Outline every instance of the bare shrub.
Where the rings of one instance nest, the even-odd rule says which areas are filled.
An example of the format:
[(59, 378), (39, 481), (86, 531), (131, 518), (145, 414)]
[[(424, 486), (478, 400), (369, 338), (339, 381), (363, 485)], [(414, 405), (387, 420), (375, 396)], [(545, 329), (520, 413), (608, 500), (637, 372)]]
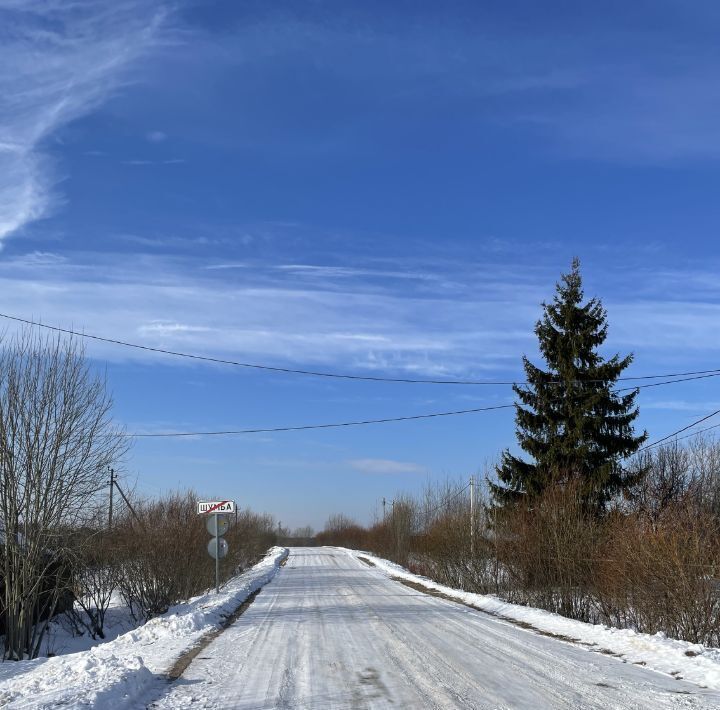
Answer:
[(105, 639), (105, 617), (120, 580), (120, 572), (118, 562), (117, 547), (113, 538), (105, 531), (85, 531), (83, 544), (77, 547), (77, 552), (72, 562), (75, 603), (79, 610), (74, 607), (67, 612), (72, 616), (74, 624), (84, 627), (90, 634), (93, 639)]
[(487, 593), (496, 589), (497, 568), (493, 533), (488, 525), (484, 492), (478, 487), (475, 494), (475, 508), (471, 517), (469, 494), (465, 491), (467, 484), (447, 481), (442, 484), (426, 488), (418, 508), (422, 531), (416, 536), (411, 556), (417, 566), (438, 581), (468, 591)]
[(395, 497), (388, 521), (390, 527), (393, 550), (392, 559), (399, 564), (407, 566), (412, 548), (413, 538), (417, 531), (417, 507), (411, 496)]
[(231, 518), (232, 524), (225, 537), (228, 541), (229, 549), (228, 556), (224, 569), (227, 574), (244, 570), (257, 562), (271, 546), (276, 543), (276, 536), (274, 520), (271, 515), (254, 513), (249, 508), (238, 512), (237, 521)]
[(539, 607), (576, 619), (592, 622), (594, 607), (588, 593), (592, 588), (594, 577), (594, 565), (602, 531), (597, 519), (587, 508), (575, 485), (552, 487), (531, 502), (529, 507), (519, 506), (500, 515), (497, 528), (499, 553), (504, 575), (502, 595), (510, 601)]
[(468, 534), (469, 516), (448, 514), (438, 519), (425, 531), (417, 536), (413, 550), (417, 568), (424, 574), (429, 574), (438, 581), (449, 586), (468, 589), (469, 538)]
[[(135, 618), (147, 619), (165, 612), (171, 606), (209, 588), (214, 580), (214, 569), (206, 548), (210, 538), (205, 528), (205, 521), (196, 512), (197, 495), (191, 491), (172, 493), (158, 500), (139, 502), (135, 507), (139, 521), (128, 512), (120, 516), (114, 531), (118, 541), (119, 589)], [(228, 566), (224, 560), (220, 565), (224, 572)]]
[(604, 553), (598, 563), (596, 596), (605, 622), (649, 633), (663, 632), (669, 636), (707, 645), (720, 645), (720, 587), (717, 577), (720, 570), (720, 530), (717, 520), (709, 513), (699, 513), (691, 501), (680, 501), (671, 507), (666, 507), (650, 526), (643, 515), (617, 516), (609, 526), (609, 534)]
[(362, 548), (371, 551), (384, 558), (390, 558), (394, 552), (394, 546), (393, 531), (390, 523), (387, 519), (377, 522), (366, 532)]
[[(134, 506), (138, 520), (128, 510), (121, 515), (113, 532), (115, 538), (118, 576), (118, 588), (135, 618), (145, 620), (166, 612), (169, 607), (214, 587), (215, 577), (215, 563), (206, 550), (211, 538), (206, 528), (207, 516), (198, 516), (196, 504), (200, 497), (193, 491), (178, 491), (155, 500), (135, 502)], [(230, 527), (224, 536), (229, 546), (228, 556), (220, 561), (220, 573), (221, 583), (259, 560), (275, 542), (274, 522), (271, 516), (257, 514), (247, 509), (238, 512), (237, 519), (229, 515)]]
[(354, 520), (342, 514), (331, 515), (325, 525), (324, 530), (317, 534), (316, 539), (319, 545), (334, 545), (357, 549), (364, 549), (367, 538), (367, 531)]

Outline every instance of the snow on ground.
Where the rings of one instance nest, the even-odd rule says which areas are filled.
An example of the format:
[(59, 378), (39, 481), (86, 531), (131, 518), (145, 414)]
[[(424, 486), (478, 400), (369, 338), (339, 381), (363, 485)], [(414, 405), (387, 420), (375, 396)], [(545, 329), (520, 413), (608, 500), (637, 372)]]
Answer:
[[(106, 643), (129, 631), (138, 627), (143, 623), (133, 618), (127, 605), (119, 592), (114, 592), (106, 616), (103, 630), (105, 635), (104, 639), (93, 639), (87, 629), (82, 629), (80, 634), (76, 633), (63, 613), (50, 621), (46, 637), (42, 645), (42, 656), (56, 656), (85, 651), (101, 643)], [(0, 664), (0, 679), (4, 677), (7, 671), (7, 667), (13, 664)], [(85, 614), (75, 605), (82, 617)]]
[(124, 708), (136, 707), (138, 698), (146, 692), (152, 683), (165, 683), (164, 676), (178, 658), (238, 607), (247, 597), (274, 577), (288, 553), (287, 549), (275, 547), (255, 566), (225, 584), (218, 595), (211, 593), (199, 596), (172, 608), (166, 613), (135, 629), (85, 651), (55, 657), (0, 664), (0, 708), (76, 708), (89, 706)]
[(476, 608), (496, 616), (530, 625), (539, 631), (566, 637), (608, 652), (622, 656), (624, 660), (713, 689), (720, 689), (720, 649), (707, 648), (702, 645), (668, 638), (662, 633), (652, 635), (641, 633), (628, 629), (621, 629), (577, 621), (543, 610), (505, 602), (493, 595), (485, 595), (466, 592), (441, 585), (425, 577), (410, 573), (404, 568), (394, 563), (364, 552), (340, 548), (354, 558), (363, 557), (371, 561), (377, 568), (388, 576), (401, 578), (421, 585)]
[[(121, 635), (139, 627), (143, 623), (133, 618), (127, 605), (119, 592), (114, 592), (105, 618), (104, 629), (105, 639), (93, 638), (86, 628), (82, 628), (79, 634), (71, 622), (63, 613), (50, 620), (46, 634), (41, 646), (41, 660), (49, 656), (61, 656), (86, 651), (100, 644), (111, 642)], [(24, 668), (23, 664), (18, 665), (14, 662), (0, 663), (0, 686), (4, 680), (16, 675), (20, 672), (17, 668)], [(78, 607), (78, 613), (84, 614)]]

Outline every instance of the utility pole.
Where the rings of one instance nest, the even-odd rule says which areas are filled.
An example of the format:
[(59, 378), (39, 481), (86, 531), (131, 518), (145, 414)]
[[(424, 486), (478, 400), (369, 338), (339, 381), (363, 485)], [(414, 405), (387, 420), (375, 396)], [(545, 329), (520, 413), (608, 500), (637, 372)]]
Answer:
[(384, 496), (382, 499), (383, 518), (383, 522), (385, 521), (386, 517), (386, 500)]
[(112, 527), (113, 511), (113, 495), (115, 483), (114, 472), (114, 468), (109, 468), (110, 477), (109, 504), (109, 508), (108, 527), (109, 531)]
[(115, 486), (135, 519), (140, 525), (145, 530), (145, 526), (142, 520), (140, 519), (132, 505), (120, 486), (120, 485), (114, 477), (113, 481)]
[(400, 541), (398, 521), (395, 515), (395, 502), (394, 499), (391, 503), (392, 509), (392, 526), (394, 539), (395, 555), (396, 561), (398, 561), (400, 556)]
[(219, 543), (220, 533), (219, 516), (216, 512), (214, 515), (215, 531), (215, 570), (216, 590), (216, 594), (219, 594), (220, 582), (220, 572), (219, 568), (220, 566)]
[(474, 534), (475, 530), (474, 519), (474, 476), (471, 475), (469, 484), (470, 490), (470, 548), (471, 558), (475, 557), (474, 556)]
[(494, 572), (495, 582), (495, 593), (499, 595), (498, 573), (499, 569), (498, 550), (498, 539), (497, 516), (497, 505), (494, 505), (492, 510), (493, 514), (493, 537), (495, 556), (495, 568)]

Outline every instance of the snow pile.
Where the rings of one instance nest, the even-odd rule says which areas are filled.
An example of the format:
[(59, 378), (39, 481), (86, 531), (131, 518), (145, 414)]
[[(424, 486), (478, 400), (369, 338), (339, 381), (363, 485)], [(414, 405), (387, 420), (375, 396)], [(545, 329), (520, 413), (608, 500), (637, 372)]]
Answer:
[(0, 685), (0, 707), (23, 708), (86, 707), (90, 705), (118, 708), (136, 707), (140, 697), (148, 691), (150, 685), (165, 682), (165, 675), (182, 654), (190, 649), (207, 633), (213, 630), (249, 596), (273, 578), (288, 553), (286, 548), (273, 547), (257, 565), (229, 581), (218, 594), (212, 593), (202, 595), (171, 608), (167, 613), (109, 642), (101, 644), (83, 652), (29, 661), (3, 663)]
[(573, 620), (547, 611), (505, 602), (493, 595), (485, 595), (465, 592), (439, 584), (425, 577), (413, 574), (396, 564), (364, 552), (339, 548), (355, 558), (362, 557), (373, 563), (377, 569), (388, 576), (400, 578), (416, 583), (485, 612), (509, 620), (529, 625), (538, 631), (571, 639), (600, 652), (620, 656), (627, 662), (643, 665), (650, 669), (712, 689), (720, 689), (720, 650), (668, 638), (661, 632), (654, 635), (639, 633), (629, 629), (621, 629)]

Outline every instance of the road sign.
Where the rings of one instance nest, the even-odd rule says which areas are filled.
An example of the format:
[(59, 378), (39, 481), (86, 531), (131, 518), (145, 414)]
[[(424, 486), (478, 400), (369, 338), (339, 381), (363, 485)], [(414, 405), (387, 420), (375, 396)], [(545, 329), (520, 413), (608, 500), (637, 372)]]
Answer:
[(236, 513), (235, 500), (216, 500), (214, 501), (197, 501), (197, 514), (202, 515), (207, 515), (206, 527), (212, 538), (209, 542), (207, 548), (209, 554), (215, 561), (215, 573), (216, 593), (219, 594), (220, 580), (219, 561), (228, 554), (228, 542), (221, 536), (226, 533), (229, 527), (228, 513)]
[(200, 514), (227, 513), (234, 513), (236, 509), (235, 505), (235, 501), (229, 500), (221, 500), (219, 501), (198, 501), (197, 506), (197, 513)]
[(213, 537), (209, 542), (207, 547), (209, 555), (214, 559), (222, 559), (228, 554), (228, 543), (223, 537), (217, 538)]
[(229, 521), (227, 517), (228, 516), (211, 514), (207, 519), (206, 526), (208, 533), (213, 536), (221, 536), (225, 534), (229, 528)]

